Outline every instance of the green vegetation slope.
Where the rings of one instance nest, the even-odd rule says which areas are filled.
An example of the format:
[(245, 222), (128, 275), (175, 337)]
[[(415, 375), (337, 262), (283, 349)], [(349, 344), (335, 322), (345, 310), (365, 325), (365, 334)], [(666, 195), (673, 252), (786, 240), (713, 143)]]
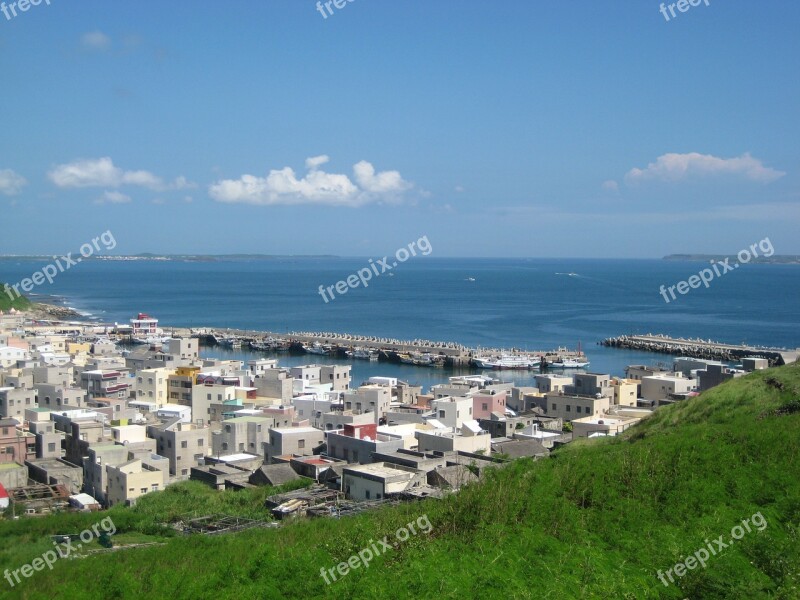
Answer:
[[(6, 597), (27, 598), (549, 598), (800, 599), (800, 399), (800, 365), (790, 365), (732, 381), (696, 398), (664, 409), (620, 438), (578, 441), (556, 452), (549, 461), (522, 460), (490, 473), (486, 480), (444, 500), (406, 504), (352, 518), (301, 521), (273, 530), (257, 530), (217, 537), (169, 537), (166, 545), (56, 563), (54, 570), (37, 573), (13, 591), (5, 586)], [(62, 529), (57, 520), (68, 518), (73, 529), (99, 521), (98, 516), (82, 515), (0, 524), (0, 567), (5, 568), (36, 556), (43, 546), (37, 540), (46, 533)], [(142, 534), (161, 535), (156, 522), (175, 513), (184, 495), (188, 501), (198, 488), (183, 485), (145, 499), (135, 509), (110, 511), (122, 532), (149, 526)], [(401, 542), (365, 568), (361, 567), (327, 585), (319, 570), (334, 567), (386, 535), (391, 543), (398, 528), (427, 514), (432, 529)], [(666, 587), (657, 576), (721, 536), (729, 543), (732, 529), (758, 512), (767, 522), (762, 531), (752, 530), (708, 560), (706, 568), (696, 568)], [(244, 495), (240, 509), (259, 512), (252, 496)], [(14, 545), (22, 534), (30, 545)]]

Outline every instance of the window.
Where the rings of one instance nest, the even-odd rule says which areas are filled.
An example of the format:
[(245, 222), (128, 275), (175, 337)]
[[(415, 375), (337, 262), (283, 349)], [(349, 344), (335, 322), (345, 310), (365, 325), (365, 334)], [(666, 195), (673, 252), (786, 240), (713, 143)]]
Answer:
[(444, 418), (445, 416), (445, 412), (444, 410), (440, 410), (439, 412), (439, 416), (440, 418)]
[(553, 404), (552, 405), (552, 410), (556, 410), (556, 408), (557, 408), (555, 403)]
[(207, 400), (209, 400), (209, 402), (212, 398), (210, 397), (213, 396), (209, 393), (208, 395), (207, 393)]
[(566, 412), (571, 412), (571, 407), (570, 405), (566, 405), (565, 410), (566, 408)]
[(198, 447), (202, 447), (203, 445), (203, 439), (201, 438), (197, 440), (198, 442)]
[(181, 474), (182, 475), (184, 476), (188, 474), (188, 469), (182, 469)]
[(148, 492), (148, 488), (144, 487), (146, 488), (141, 488), (141, 494), (146, 494)]
[(486, 403), (482, 403), (482, 409), (483, 411), (487, 411), (488, 409), (488, 404)]
[(223, 451), (227, 451), (228, 449), (228, 444), (227, 442), (223, 442), (222, 445), (222, 449)]
[(55, 452), (56, 448), (56, 444), (54, 443), (49, 443), (48, 446), (48, 452)]
[(298, 441), (298, 448), (300, 449), (304, 449), (305, 447), (305, 440), (303, 439), (299, 440)]
[(182, 441), (181, 444), (181, 448), (188, 448), (188, 441)]
[(370, 492), (371, 491), (367, 490), (366, 489), (365, 494), (366, 499), (370, 499)]

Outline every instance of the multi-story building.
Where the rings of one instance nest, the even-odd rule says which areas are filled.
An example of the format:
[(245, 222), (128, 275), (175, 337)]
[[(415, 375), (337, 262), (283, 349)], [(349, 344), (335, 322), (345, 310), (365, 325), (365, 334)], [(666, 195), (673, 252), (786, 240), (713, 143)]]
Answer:
[(341, 432), (332, 431), (327, 434), (327, 455), (331, 457), (336, 458), (352, 463), (368, 464), (374, 462), (373, 453), (390, 453), (405, 447), (405, 441), (402, 435), (391, 435), (378, 432), (378, 426), (373, 423), (360, 425), (345, 425)]
[(86, 394), (86, 390), (78, 387), (66, 387), (59, 384), (51, 384), (37, 383), (38, 395), (38, 407), (48, 410), (71, 410), (83, 407)]
[(222, 421), (220, 430), (212, 432), (212, 448), (213, 456), (220, 456), (241, 453), (260, 454), (264, 444), (269, 438), (272, 419), (265, 417), (246, 416), (248, 417), (239, 417)]
[(200, 371), (200, 367), (178, 367), (174, 372), (168, 376), (168, 403), (175, 404), (180, 404), (186, 406), (191, 406), (192, 400), (192, 390), (196, 382), (196, 378)]
[(23, 388), (4, 387), (0, 389), (0, 418), (15, 418), (21, 424), (24, 420), (24, 416), (25, 410), (37, 407), (36, 397), (37, 393), (37, 389)]
[(19, 428), (15, 419), (0, 419), (0, 464), (13, 463), (24, 465), (26, 460), (32, 460), (36, 458), (36, 436)]
[(167, 458), (169, 462), (169, 472), (172, 477), (181, 478), (188, 478), (192, 467), (201, 466), (211, 449), (210, 439), (211, 433), (209, 427), (198, 427), (197, 425), (178, 422), (172, 422), (159, 425), (152, 425), (147, 428), (148, 436), (156, 440), (156, 450), (158, 454)]
[(107, 477), (107, 503), (109, 507), (118, 504), (133, 505), (138, 498), (152, 492), (156, 492), (164, 489), (168, 483), (169, 467), (165, 458), (152, 454), (148, 459), (135, 458), (118, 465), (106, 465)]
[(84, 371), (81, 375), (81, 387), (87, 391), (87, 399), (98, 397), (115, 398), (127, 398), (129, 394), (129, 390), (131, 386), (131, 380), (126, 374), (118, 370), (97, 369), (95, 370)]
[(320, 365), (320, 383), (327, 383), (331, 384), (334, 391), (344, 391), (350, 389), (351, 379), (351, 365)]
[(611, 398), (607, 396), (600, 397), (567, 395), (563, 394), (546, 394), (543, 399), (543, 408), (548, 416), (553, 417), (561, 418), (567, 421), (587, 416), (599, 416), (604, 414), (609, 410), (611, 403)]
[(287, 455), (296, 455), (307, 456), (312, 455), (314, 450), (320, 447), (325, 442), (325, 435), (323, 431), (312, 427), (289, 427), (287, 428), (272, 428), (268, 430), (268, 437), (263, 446), (264, 450), (265, 462), (272, 463), (276, 457)]
[(461, 427), (464, 421), (473, 419), (474, 402), (472, 397), (443, 397), (432, 402), (432, 408), (435, 414), (435, 419), (445, 426), (458, 429)]
[(137, 400), (151, 402), (159, 406), (166, 404), (169, 400), (169, 396), (168, 378), (174, 371), (173, 369), (163, 368), (140, 369), (136, 375), (134, 386), (134, 392)]
[(489, 418), (493, 412), (504, 414), (506, 410), (506, 399), (507, 395), (506, 391), (483, 390), (472, 397), (473, 401), (473, 406), (472, 419), (482, 419)]

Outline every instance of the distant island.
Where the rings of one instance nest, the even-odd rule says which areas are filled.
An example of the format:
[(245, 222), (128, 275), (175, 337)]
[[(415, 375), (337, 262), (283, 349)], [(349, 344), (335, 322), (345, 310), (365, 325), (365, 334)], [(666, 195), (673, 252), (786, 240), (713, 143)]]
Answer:
[[(81, 260), (126, 261), (171, 261), (194, 262), (211, 262), (237, 260), (263, 260), (296, 259), (331, 259), (340, 257), (333, 255), (283, 255), (249, 254), (202, 255), (184, 254), (165, 254), (142, 253), (133, 255), (104, 255), (100, 254), (82, 258)], [(0, 255), (0, 260), (50, 260), (52, 255)]]
[[(718, 262), (723, 261), (727, 258), (732, 261), (736, 261), (736, 255), (690, 254), (672, 254), (663, 257), (663, 260), (678, 261), (688, 261), (709, 262), (713, 260)], [(752, 258), (748, 263), (769, 264), (800, 264), (800, 255), (773, 255), (769, 257), (760, 257)]]

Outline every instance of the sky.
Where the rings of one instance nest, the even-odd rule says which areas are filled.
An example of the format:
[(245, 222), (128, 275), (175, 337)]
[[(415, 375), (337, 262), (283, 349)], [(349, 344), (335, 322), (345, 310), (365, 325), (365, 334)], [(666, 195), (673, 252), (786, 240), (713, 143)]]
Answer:
[(190, 2), (43, 0), (24, 11), (6, 0), (0, 17), (0, 254), (63, 254), (109, 230), (118, 242), (112, 253), (243, 253), (381, 256), (426, 235), (436, 257), (550, 257), (653, 258), (672, 253), (729, 253), (769, 237), (777, 254), (800, 254), (800, 35), (800, 4), (794, 1), (704, 0), (684, 12), (652, 0), (350, 1), (329, 8), (312, 0), (241, 0), (234, 3), (197, 0)]

